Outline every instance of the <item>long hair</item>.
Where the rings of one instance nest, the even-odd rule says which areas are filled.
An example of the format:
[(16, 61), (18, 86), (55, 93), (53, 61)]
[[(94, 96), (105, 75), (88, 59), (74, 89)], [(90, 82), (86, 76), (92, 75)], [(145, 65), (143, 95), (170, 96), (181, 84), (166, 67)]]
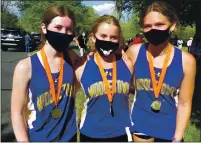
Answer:
[[(48, 26), (55, 17), (59, 16), (64, 17), (62, 16), (67, 16), (71, 19), (73, 23), (73, 27), (75, 28), (76, 22), (74, 13), (69, 9), (65, 7), (61, 6), (51, 6), (47, 8), (44, 12), (42, 23), (44, 23), (47, 28)], [(41, 48), (44, 44), (46, 40), (44, 33), (43, 33), (41, 29), (41, 39), (42, 45), (40, 46)]]
[(94, 24), (90, 33), (89, 36), (88, 44), (90, 51), (94, 51), (92, 52), (96, 51), (95, 43), (93, 42), (92, 37), (98, 30), (99, 26), (103, 23), (105, 23), (113, 25), (118, 27), (119, 31), (119, 40), (120, 48), (124, 49), (123, 48), (124, 44), (123, 43), (123, 39), (122, 35), (121, 28), (117, 19), (113, 16), (108, 15), (104, 15), (102, 16), (96, 20), (95, 24)]
[(144, 21), (144, 17), (149, 13), (152, 11), (158, 12), (162, 14), (166, 17), (167, 17), (169, 21), (171, 24), (176, 23), (178, 23), (179, 19), (177, 15), (177, 13), (175, 9), (169, 4), (163, 1), (154, 1), (148, 5), (144, 10), (145, 11), (142, 11), (140, 18), (140, 23), (141, 27), (143, 27)]
[[(64, 17), (62, 16), (67, 16), (72, 20), (73, 24), (73, 28), (75, 28), (76, 22), (75, 16), (73, 12), (69, 9), (65, 7), (61, 6), (51, 6), (47, 8), (44, 12), (42, 23), (44, 23), (47, 28), (48, 26), (55, 17), (59, 16)], [(41, 49), (44, 45), (46, 41), (46, 39), (44, 34), (41, 29), (41, 45), (40, 43), (39, 49)], [(65, 61), (73, 67), (72, 61), (71, 61), (67, 52), (64, 52), (64, 57)]]

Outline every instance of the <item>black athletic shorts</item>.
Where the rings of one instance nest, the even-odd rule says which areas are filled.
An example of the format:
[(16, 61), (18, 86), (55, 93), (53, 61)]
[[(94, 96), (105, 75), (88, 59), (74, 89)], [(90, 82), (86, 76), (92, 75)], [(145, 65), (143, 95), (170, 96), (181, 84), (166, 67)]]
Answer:
[(128, 142), (128, 138), (127, 135), (117, 136), (119, 137), (107, 138), (92, 138), (84, 135), (80, 133), (80, 142)]

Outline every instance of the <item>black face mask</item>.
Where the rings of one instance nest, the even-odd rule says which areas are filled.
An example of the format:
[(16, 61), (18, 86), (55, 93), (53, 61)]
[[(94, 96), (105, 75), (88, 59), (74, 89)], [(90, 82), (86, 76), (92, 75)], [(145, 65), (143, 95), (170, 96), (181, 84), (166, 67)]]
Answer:
[(63, 52), (67, 49), (69, 45), (72, 41), (74, 37), (74, 35), (70, 35), (62, 33), (55, 32), (53, 31), (47, 30), (47, 34), (45, 35), (47, 40), (48, 40), (48, 42), (55, 50), (59, 52)]
[(150, 31), (146, 32), (144, 32), (144, 35), (148, 41), (152, 44), (157, 46), (161, 44), (165, 41), (170, 37), (170, 33), (169, 31), (170, 27), (165, 30), (151, 29)]
[(100, 55), (104, 56), (108, 56), (115, 52), (119, 47), (119, 43), (116, 43), (109, 41), (100, 40), (96, 38), (96, 40), (95, 45), (97, 50)]

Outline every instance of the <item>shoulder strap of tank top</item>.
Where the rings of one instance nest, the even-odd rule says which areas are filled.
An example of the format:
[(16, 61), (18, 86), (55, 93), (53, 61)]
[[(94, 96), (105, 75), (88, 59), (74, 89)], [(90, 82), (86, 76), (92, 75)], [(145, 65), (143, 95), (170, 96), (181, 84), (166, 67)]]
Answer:
[(32, 67), (33, 67), (38, 64), (40, 63), (39, 57), (38, 56), (36, 52), (35, 54), (34, 54), (30, 56), (31, 62)]
[(174, 47), (174, 49), (175, 53), (174, 51), (174, 56), (172, 62), (172, 63), (177, 65), (178, 67), (178, 64), (182, 64), (182, 51), (179, 49)]
[(147, 43), (143, 43), (140, 48), (138, 54), (136, 61), (136, 63), (140, 60), (141, 63), (143, 61), (141, 60), (146, 61), (147, 57), (146, 59), (146, 53), (148, 46), (148, 44)]

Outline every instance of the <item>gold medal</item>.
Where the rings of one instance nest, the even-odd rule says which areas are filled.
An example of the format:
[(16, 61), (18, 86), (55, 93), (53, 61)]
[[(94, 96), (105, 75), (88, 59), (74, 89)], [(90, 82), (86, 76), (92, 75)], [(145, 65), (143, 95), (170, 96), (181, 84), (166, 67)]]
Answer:
[(149, 44), (148, 51), (148, 60), (150, 72), (152, 84), (155, 98), (156, 98), (156, 100), (152, 102), (151, 107), (153, 110), (159, 112), (161, 107), (161, 102), (157, 100), (160, 94), (160, 93), (162, 86), (166, 73), (168, 65), (168, 62), (170, 58), (171, 50), (171, 44), (168, 43), (167, 52), (167, 54), (163, 65), (162, 70), (160, 74), (157, 75), (160, 76), (159, 79), (158, 84), (156, 81), (155, 73), (153, 64), (151, 52), (150, 46)]
[(161, 102), (157, 100), (156, 100), (152, 102), (151, 107), (154, 111), (160, 111), (161, 106)]
[(55, 119), (60, 117), (62, 113), (61, 109), (57, 108), (56, 108), (52, 110), (51, 113), (52, 117)]
[(41, 49), (41, 54), (44, 65), (45, 70), (47, 77), (48, 80), (50, 85), (50, 95), (51, 95), (54, 102), (56, 106), (56, 108), (54, 109), (52, 109), (51, 114), (53, 118), (58, 118), (60, 117), (62, 113), (61, 109), (57, 108), (58, 103), (59, 99), (62, 86), (63, 80), (64, 64), (63, 53), (60, 53), (60, 73), (58, 79), (58, 87), (59, 88), (55, 89), (54, 82), (52, 76), (51, 71), (47, 58), (45, 54), (44, 48)]

